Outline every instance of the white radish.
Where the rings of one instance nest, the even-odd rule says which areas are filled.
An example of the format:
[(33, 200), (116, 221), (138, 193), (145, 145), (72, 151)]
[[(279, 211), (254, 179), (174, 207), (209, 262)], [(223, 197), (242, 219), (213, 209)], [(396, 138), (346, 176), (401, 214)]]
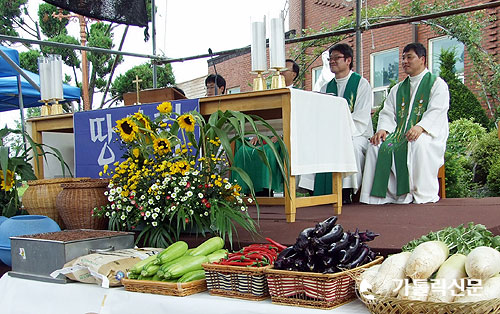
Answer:
[(372, 287), (372, 291), (377, 294), (385, 296), (396, 296), (398, 292), (398, 287), (400, 287), (402, 282), (404, 282), (405, 277), (404, 273), (407, 262), (412, 253), (408, 252), (403, 252), (389, 256), (384, 262), (383, 262), (378, 271), (377, 274), (373, 280)]
[(455, 254), (451, 256), (441, 265), (431, 286), (431, 290), (429, 294), (428, 301), (435, 302), (452, 302), (456, 295), (461, 293), (464, 291), (460, 291), (461, 283), (467, 275), (465, 269), (466, 256), (462, 254)]
[(397, 298), (404, 300), (410, 300), (425, 301), (428, 299), (428, 295), (431, 287), (430, 283), (425, 280), (417, 280), (416, 282), (408, 283), (404, 285), (399, 291)]
[(481, 287), (474, 286), (474, 288), (468, 287), (463, 295), (457, 296), (454, 301), (457, 302), (476, 302), (480, 301), (493, 299), (500, 298), (500, 275), (498, 275), (488, 279), (482, 283)]
[(484, 246), (480, 246), (472, 250), (467, 256), (465, 265), (466, 271), (469, 277), (475, 279), (479, 279), (485, 281), (490, 278), (494, 276), (500, 272), (500, 252), (493, 248)]
[(405, 275), (413, 279), (428, 279), (441, 265), (448, 258), (449, 250), (446, 244), (441, 241), (427, 241), (429, 242), (424, 242), (417, 246), (412, 253), (408, 261), (405, 271)]
[(359, 283), (364, 282), (364, 284), (368, 284), (371, 286), (373, 282), (373, 281), (377, 274), (381, 265), (382, 264), (377, 264), (367, 269), (361, 274), (359, 278)]

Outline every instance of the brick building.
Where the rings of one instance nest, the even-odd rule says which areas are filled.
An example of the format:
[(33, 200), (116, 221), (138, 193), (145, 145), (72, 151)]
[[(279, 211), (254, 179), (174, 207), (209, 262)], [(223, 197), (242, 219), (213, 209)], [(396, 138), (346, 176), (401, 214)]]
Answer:
[[(407, 77), (402, 70), (399, 62), (404, 46), (408, 43), (416, 41), (420, 42), (426, 46), (428, 54), (427, 63), (429, 69), (434, 73), (439, 73), (439, 66), (438, 59), (441, 48), (447, 49), (454, 46), (459, 59), (456, 64), (456, 68), (459, 75), (469, 87), (474, 87), (467, 55), (462, 43), (448, 37), (439, 35), (433, 32), (429, 26), (417, 23), (412, 23), (364, 31), (362, 35), (361, 63), (361, 74), (371, 83), (374, 94), (374, 105), (378, 106), (387, 92), (387, 88), (392, 80), (398, 81)], [(289, 33), (296, 33), (299, 37), (302, 29), (309, 29), (319, 30), (325, 24), (330, 26), (337, 23), (340, 18), (353, 15), (355, 11), (355, 0), (289, 0)], [(226, 79), (228, 92), (231, 93), (252, 91), (251, 84), (255, 76), (250, 73), (251, 68), (250, 49), (241, 53), (214, 58), (218, 73)], [(485, 48), (490, 52), (494, 52), (500, 49), (497, 45), (497, 30), (498, 22), (494, 22), (485, 32), (483, 40)], [(305, 72), (304, 89), (311, 90), (320, 72), (322, 63), (320, 56)], [(383, 0), (371, 0), (367, 5), (376, 7), (387, 2)], [(344, 40), (355, 50), (355, 38), (353, 33), (349, 38)], [(467, 0), (465, 5), (472, 5), (482, 3), (478, 0)], [(409, 0), (401, 0), (401, 6), (409, 5)], [(497, 9), (488, 9), (489, 14), (496, 15)], [(290, 56), (290, 49), (293, 44), (286, 47), (287, 57)], [(213, 67), (209, 63), (209, 73), (213, 73)], [(336, 42), (331, 42), (325, 49)]]

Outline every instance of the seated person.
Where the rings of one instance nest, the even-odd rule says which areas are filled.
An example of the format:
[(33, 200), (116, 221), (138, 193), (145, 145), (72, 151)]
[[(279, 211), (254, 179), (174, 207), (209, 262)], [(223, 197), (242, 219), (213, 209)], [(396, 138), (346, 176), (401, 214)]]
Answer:
[[(283, 192), (283, 177), (273, 153), (268, 143), (264, 143), (263, 149), (269, 161), (271, 170), (271, 176), (269, 170), (259, 157), (258, 148), (253, 148), (249, 146), (244, 146), (240, 143), (236, 143), (235, 152), (234, 166), (241, 168), (247, 173), (252, 181), (255, 193), (259, 196), (272, 196), (270, 192), (279, 193)], [(299, 67), (296, 62), (290, 59), (286, 59), (286, 64), (287, 70), (282, 72), (285, 79), (285, 84), (289, 87), (293, 87), (294, 80), (298, 77), (299, 71)], [(233, 171), (232, 178), (237, 180), (244, 193), (250, 192), (248, 187), (237, 173)], [(277, 151), (281, 153), (279, 145), (275, 144), (278, 140), (274, 135), (271, 139)], [(248, 142), (254, 146), (258, 144), (258, 137), (253, 137)]]
[(411, 43), (404, 48), (401, 62), (403, 70), (408, 76), (404, 81), (397, 84), (390, 90), (378, 119), (378, 130), (371, 139), (367, 153), (360, 202), (370, 204), (399, 203), (397, 204), (435, 202), (439, 200), (439, 186), (437, 178), (439, 168), (444, 164), (444, 156), (448, 134), (448, 121), (447, 114), (449, 106), (449, 94), (448, 87), (444, 80), (432, 74), (426, 67), (426, 49), (421, 43)]
[[(221, 75), (217, 74), (209, 74), (205, 80), (206, 92), (206, 96), (212, 96), (221, 95), (225, 94), (226, 88), (226, 82), (224, 78)], [(217, 84), (217, 89), (216, 87)]]

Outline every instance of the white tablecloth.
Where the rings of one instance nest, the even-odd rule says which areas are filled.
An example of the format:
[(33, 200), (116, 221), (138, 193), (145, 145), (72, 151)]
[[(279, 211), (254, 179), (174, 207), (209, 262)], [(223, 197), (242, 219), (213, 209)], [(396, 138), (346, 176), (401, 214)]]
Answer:
[(291, 133), (290, 137), (291, 145), (291, 171), (292, 175), (327, 172), (341, 172), (346, 176), (357, 172), (357, 169), (352, 141), (352, 132), (355, 127), (346, 100), (343, 98), (325, 94), (295, 89), (290, 89), (291, 95), (291, 118), (290, 125)]
[(0, 314), (85, 314), (89, 313), (110, 314), (167, 313), (184, 314), (198, 313), (203, 314), (296, 314), (319, 313), (348, 314), (358, 314), (369, 313), (366, 307), (358, 300), (328, 311), (298, 307), (272, 304), (270, 299), (262, 301), (251, 301), (213, 296), (206, 292), (183, 297), (177, 297), (138, 293), (125, 291), (123, 287), (105, 289), (93, 284), (73, 283), (64, 284), (50, 283), (17, 278), (5, 274), (0, 280)]

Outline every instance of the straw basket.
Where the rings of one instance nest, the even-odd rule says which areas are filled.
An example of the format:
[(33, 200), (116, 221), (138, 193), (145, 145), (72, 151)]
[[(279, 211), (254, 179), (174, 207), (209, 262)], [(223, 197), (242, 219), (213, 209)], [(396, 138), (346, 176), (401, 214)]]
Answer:
[[(385, 297), (368, 292), (359, 293), (359, 296), (371, 313), (380, 314), (392, 313), (403, 314), (475, 314), (500, 313), (500, 299), (495, 299), (476, 302), (467, 302), (463, 303), (455, 302), (450, 303), (407, 300), (403, 300), (391, 297)], [(356, 284), (359, 288), (359, 282), (357, 279)]]
[(209, 263), (205, 263), (201, 265), (204, 269), (207, 282), (207, 287), (210, 293), (210, 294), (220, 296), (251, 300), (263, 300), (269, 298), (269, 292), (265, 274), (265, 270), (270, 268), (270, 266), (260, 267), (247, 267), (213, 264)]
[(61, 229), (64, 229), (64, 223), (57, 210), (56, 205), (56, 200), (57, 196), (62, 190), (61, 184), (75, 182), (89, 178), (57, 178), (55, 179), (45, 179), (28, 181), (28, 188), (25, 192), (22, 198), (23, 205), (30, 215), (41, 215), (46, 216), (54, 220), (59, 225)]
[(190, 295), (205, 291), (207, 290), (206, 280), (204, 279), (183, 283), (174, 283), (157, 281), (137, 280), (123, 278), (121, 281), (126, 291), (136, 292), (156, 294), (174, 296), (179, 296), (181, 297)]
[(109, 219), (96, 217), (92, 217), (92, 209), (108, 204), (108, 200), (105, 194), (109, 180), (105, 179), (90, 179), (77, 182), (60, 184), (63, 189), (56, 198), (56, 207), (65, 224), (68, 229), (107, 229)]
[(332, 309), (352, 301), (356, 298), (354, 277), (356, 273), (360, 272), (364, 269), (379, 263), (383, 260), (383, 257), (378, 257), (377, 259), (369, 263), (353, 269), (337, 273), (329, 274), (291, 271), (272, 269), (265, 270), (272, 302), (276, 304), (306, 307), (321, 309)]

